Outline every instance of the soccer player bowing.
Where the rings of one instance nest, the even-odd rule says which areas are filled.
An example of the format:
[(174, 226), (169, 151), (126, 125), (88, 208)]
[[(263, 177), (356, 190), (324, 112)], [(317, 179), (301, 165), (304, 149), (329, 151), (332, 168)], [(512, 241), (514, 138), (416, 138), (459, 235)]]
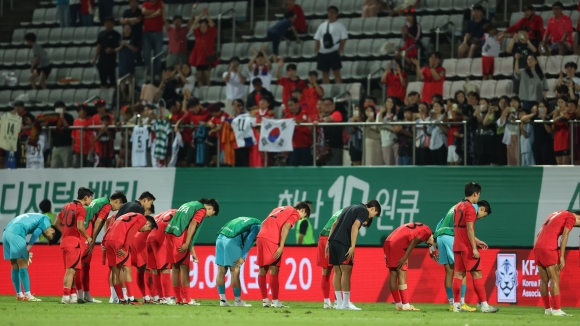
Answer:
[(465, 199), (455, 206), (454, 217), (454, 232), (455, 236), (453, 246), (455, 269), (455, 278), (453, 279), (452, 288), (454, 299), (454, 307), (453, 312), (466, 312), (461, 307), (461, 287), (467, 271), (471, 273), (473, 282), (473, 286), (481, 306), (481, 311), (485, 313), (496, 313), (500, 309), (488, 305), (480, 264), (480, 256), (478, 248), (487, 249), (487, 245), (482, 241), (476, 238), (474, 226), (476, 219), (482, 219), (477, 214), (473, 204), (477, 204), (481, 207), (484, 207), (489, 216), (491, 213), (491, 206), (485, 201), (478, 202), (481, 192), (481, 187), (478, 183), (468, 182), (465, 186)]
[(250, 249), (253, 245), (260, 230), (261, 225), (261, 221), (255, 218), (247, 217), (239, 217), (230, 221), (220, 229), (216, 243), (216, 263), (218, 267), (217, 283), (218, 293), (220, 297), (220, 306), (231, 306), (226, 298), (225, 289), (225, 276), (229, 268), (231, 275), (231, 281), (234, 294), (234, 306), (247, 307), (252, 307), (241, 299), (240, 266), (244, 263)]
[[(123, 292), (121, 284), (123, 281), (127, 289), (127, 293), (131, 293), (131, 277), (132, 273), (131, 268), (131, 253), (129, 247), (137, 232), (147, 232), (157, 227), (155, 220), (152, 217), (137, 213), (128, 213), (116, 218), (106, 232), (103, 241), (103, 245), (106, 251), (108, 265), (112, 270), (113, 286), (121, 304), (129, 304), (128, 298)], [(132, 304), (140, 304), (135, 301), (131, 301)]]
[[(33, 256), (29, 251), (42, 233), (49, 241), (49, 245), (58, 243), (61, 234), (57, 227), (52, 225), (49, 217), (43, 214), (31, 213), (27, 213), (16, 217), (9, 222), (4, 229), (2, 237), (2, 241), (4, 252), (4, 259), (10, 261), (12, 267), (11, 276), (14, 288), (16, 292), (18, 301), (26, 301), (35, 302), (43, 300), (34, 297), (30, 291), (30, 280), (28, 272), (29, 259)], [(27, 234), (32, 234), (27, 246), (26, 238)], [(21, 290), (21, 283), (24, 288), (24, 295)]]
[[(539, 232), (533, 249), (541, 280), (540, 287), (540, 291), (545, 310), (545, 315), (564, 316), (570, 316), (561, 310), (560, 279), (560, 272), (565, 266), (565, 252), (569, 234), (573, 227), (580, 227), (580, 211), (574, 211), (560, 210), (549, 215), (543, 224)], [(550, 304), (550, 297), (548, 293), (548, 286), (549, 284), (552, 301)], [(561, 235), (560, 249), (558, 251), (558, 240)]]
[(392, 295), (396, 304), (395, 306), (396, 310), (415, 311), (421, 310), (409, 304), (409, 294), (407, 290), (407, 272), (408, 259), (412, 250), (420, 243), (425, 242), (431, 247), (434, 243), (433, 234), (429, 227), (421, 223), (416, 222), (404, 224), (395, 229), (386, 239), (383, 246), (387, 268), (389, 269), (389, 284)]
[(183, 204), (170, 219), (165, 229), (167, 250), (167, 261), (172, 264), (172, 283), (177, 304), (184, 304), (197, 306), (200, 305), (197, 301), (191, 298), (189, 293), (190, 285), (190, 280), (189, 276), (190, 268), (189, 259), (190, 255), (196, 263), (198, 258), (193, 247), (193, 236), (205, 218), (219, 215), (219, 203), (214, 199), (201, 198), (201, 199)]
[(334, 213), (325, 225), (320, 233), (318, 241), (317, 260), (317, 266), (321, 267), (322, 269), (321, 288), (323, 296), (324, 302), (323, 309), (331, 309), (339, 307), (335, 304), (334, 308), (330, 299), (330, 278), (332, 271), (332, 266), (329, 262), (329, 259), (325, 251), (328, 241), (328, 237), (333, 224), (337, 219), (341, 215), (342, 209)]
[[(149, 234), (146, 241), (147, 249), (147, 268), (151, 270), (154, 286), (155, 286), (160, 297), (159, 301), (154, 303), (162, 304), (166, 304), (170, 303), (175, 304), (175, 301), (172, 301), (170, 292), (172, 288), (170, 272), (171, 265), (168, 263), (167, 256), (167, 250), (165, 236), (165, 230), (167, 225), (177, 210), (178, 209), (170, 209), (155, 216), (155, 220), (157, 224), (157, 229), (153, 229)], [(153, 302), (157, 300), (157, 298), (153, 298)]]
[[(147, 271), (147, 241), (148, 237), (151, 232), (139, 232), (134, 235), (133, 241), (130, 242), (131, 262), (131, 266), (135, 267), (136, 271), (137, 285), (142, 295), (144, 304), (154, 304), (151, 295), (152, 295), (149, 284), (149, 277), (150, 271)], [(155, 212), (153, 203), (150, 208), (145, 210), (145, 214), (146, 218), (154, 219), (153, 215)], [(154, 293), (156, 294), (156, 289), (154, 289)], [(127, 294), (131, 297), (133, 295)]]
[(55, 222), (55, 227), (62, 232), (62, 237), (60, 245), (62, 251), (65, 270), (65, 274), (63, 282), (63, 296), (61, 302), (63, 304), (76, 304), (78, 299), (76, 293), (76, 289), (72, 290), (76, 271), (80, 269), (81, 251), (81, 242), (92, 243), (92, 238), (86, 231), (84, 222), (86, 217), (86, 211), (85, 207), (91, 203), (94, 192), (87, 188), (81, 186), (78, 191), (76, 200), (63, 206)]
[(381, 207), (377, 200), (372, 200), (365, 204), (361, 204), (349, 206), (343, 209), (343, 210), (331, 228), (327, 245), (325, 251), (334, 270), (333, 285), (335, 291), (337, 302), (337, 309), (354, 310), (362, 310), (350, 302), (350, 281), (354, 260), (354, 252), (359, 230), (361, 226), (370, 227), (372, 220), (375, 216), (380, 215)]
[[(258, 234), (256, 243), (257, 247), (257, 263), (259, 267), (258, 283), (263, 300), (263, 307), (284, 308), (290, 308), (279, 302), (279, 272), (281, 261), (286, 239), (289, 231), (299, 219), (310, 216), (310, 208), (306, 202), (300, 202), (294, 206), (284, 206), (275, 208), (266, 218), (262, 223), (261, 231)], [(272, 303), (268, 298), (268, 289), (266, 279), (267, 272), (270, 271), (269, 285), (272, 295)]]

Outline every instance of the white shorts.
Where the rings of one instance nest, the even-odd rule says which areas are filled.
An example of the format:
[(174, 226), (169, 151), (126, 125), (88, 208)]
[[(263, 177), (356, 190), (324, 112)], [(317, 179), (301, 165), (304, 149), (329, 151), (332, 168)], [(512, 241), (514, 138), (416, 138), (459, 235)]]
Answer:
[(456, 146), (454, 145), (450, 145), (448, 146), (448, 150), (447, 161), (450, 163), (456, 163), (461, 161), (460, 157), (459, 156), (456, 152)]

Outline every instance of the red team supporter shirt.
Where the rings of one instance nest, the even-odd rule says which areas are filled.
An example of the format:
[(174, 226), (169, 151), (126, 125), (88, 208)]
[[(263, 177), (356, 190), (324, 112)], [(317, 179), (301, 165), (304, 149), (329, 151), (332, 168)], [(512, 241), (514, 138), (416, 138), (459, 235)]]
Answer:
[(454, 229), (455, 235), (453, 247), (453, 251), (455, 252), (473, 250), (470, 242), (468, 237), (466, 225), (467, 222), (475, 222), (476, 218), (476, 214), (474, 206), (469, 201), (465, 200), (456, 205), (454, 215)]
[(545, 30), (546, 35), (551, 35), (550, 42), (555, 43), (561, 41), (565, 33), (568, 32), (567, 38), (565, 41), (571, 46), (573, 46), (573, 40), (572, 35), (573, 31), (572, 24), (570, 17), (566, 15), (562, 14), (558, 22), (554, 16), (550, 18), (547, 23), (546, 32)]
[(170, 53), (174, 53), (181, 54), (187, 53), (187, 35), (189, 30), (186, 26), (178, 29), (174, 26), (170, 26), (167, 30), (167, 32), (169, 39), (169, 44), (168, 48)]
[[(87, 155), (92, 147), (92, 137), (93, 139), (95, 129), (85, 129), (83, 133), (83, 149), (82, 154)], [(73, 129), (72, 133), (73, 143), (74, 141), (73, 149), (75, 153), (81, 153), (81, 131), (78, 129)], [(81, 126), (86, 127), (94, 125), (93, 119), (84, 119), (78, 118), (74, 120), (73, 126)]]
[(303, 95), (301, 100), (308, 105), (308, 113), (311, 118), (313, 122), (318, 116), (317, 104), (319, 99), (321, 98), (318, 93), (315, 87), (310, 87), (303, 89)]
[(269, 214), (262, 224), (261, 230), (258, 234), (257, 238), (260, 238), (268, 240), (276, 244), (280, 244), (281, 230), (285, 223), (290, 223), (292, 227), (300, 218), (298, 211), (292, 206), (283, 206), (275, 209)]
[(230, 117), (230, 115), (222, 111), (218, 117), (213, 117), (213, 115), (209, 121), (216, 125), (217, 126), (223, 124), (223, 123), (226, 119)]
[[(404, 101), (406, 94), (406, 89), (401, 82), (399, 75), (389, 72), (388, 71), (384, 84), (388, 85), (387, 92), (387, 97), (394, 97)], [(401, 76), (402, 76), (404, 80), (408, 80), (406, 72), (401, 72)]]
[(157, 224), (157, 229), (152, 229), (148, 235), (147, 242), (156, 242), (162, 245), (165, 241), (165, 230), (171, 219), (177, 210), (178, 209), (170, 209), (170, 210), (163, 212), (159, 214), (154, 218)]
[(293, 81), (289, 78), (285, 77), (278, 80), (278, 85), (279, 85), (283, 86), (282, 97), (282, 102), (286, 107), (288, 106), (287, 102), (288, 100), (291, 96), (291, 92), (295, 89), (299, 89), (303, 90), (307, 88), (307, 85), (304, 80), (303, 80), (299, 78), (297, 80)]
[[(143, 32), (147, 33), (148, 32), (163, 32), (163, 17), (164, 16), (160, 15), (154, 18), (144, 18), (144, 25)], [(154, 3), (150, 1), (143, 3), (142, 6), (143, 9), (149, 10), (154, 12), (162, 8), (163, 4), (162, 1), (159, 0)]]
[(77, 221), (84, 221), (86, 217), (86, 210), (82, 204), (76, 200), (72, 202), (65, 205), (60, 212), (56, 218), (62, 221), (62, 235), (60, 243), (61, 248), (72, 248), (80, 246), (81, 237), (80, 233), (77, 228)]
[(142, 214), (136, 213), (128, 213), (115, 219), (112, 223), (110, 227), (107, 231), (104, 237), (104, 241), (114, 241), (126, 245), (134, 238), (136, 232), (146, 224), (146, 218)]
[(562, 211), (555, 212), (548, 216), (538, 234), (534, 247), (534, 249), (557, 250), (559, 249), (558, 242), (559, 237), (563, 234), (564, 228), (566, 228), (571, 231), (576, 221), (575, 215), (568, 211), (560, 210)]
[(301, 33), (306, 33), (306, 21), (304, 13), (302, 9), (299, 5), (294, 5), (294, 7), (289, 7), (288, 6), (287, 11), (291, 11), (295, 14), (295, 19), (293, 25), (298, 32)]
[[(312, 134), (308, 127), (296, 125), (294, 132), (292, 142), (294, 148), (303, 148), (308, 147), (312, 145)], [(284, 118), (291, 119), (295, 119), (297, 123), (308, 122), (308, 115), (306, 111), (301, 109), (297, 114), (287, 113)]]
[(512, 26), (508, 27), (506, 30), (507, 33), (518, 33), (520, 27), (526, 26), (530, 28), (530, 39), (539, 41), (543, 38), (544, 31), (543, 18), (539, 15), (533, 14), (530, 19), (524, 17), (522, 18)]
[(430, 67), (422, 67), (422, 73), (424, 77), (423, 83), (424, 82), (422, 91), (421, 100), (429, 103), (430, 105), (432, 102), (432, 96), (435, 94), (443, 94), (443, 87), (445, 79), (445, 69), (441, 66), (434, 69), (441, 77), (439, 81), (435, 81), (432, 75)]
[[(195, 114), (190, 111), (182, 118), (181, 124), (187, 126), (191, 124), (195, 126), (199, 126), (201, 122), (208, 122), (211, 117), (209, 113), (205, 109), (201, 109), (199, 113)], [(193, 129), (189, 128), (190, 127), (185, 127), (182, 132), (182, 136), (184, 144), (192, 145), (193, 135)]]

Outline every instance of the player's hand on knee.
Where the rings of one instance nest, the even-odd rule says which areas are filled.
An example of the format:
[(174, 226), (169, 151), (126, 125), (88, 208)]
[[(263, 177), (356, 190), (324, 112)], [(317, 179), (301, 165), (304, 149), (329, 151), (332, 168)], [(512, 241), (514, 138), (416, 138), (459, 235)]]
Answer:
[(122, 257), (126, 256), (126, 252), (122, 249), (118, 250), (116, 254), (118, 257)]
[(480, 258), (480, 255), (477, 249), (474, 248), (473, 251), (473, 258), (478, 259)]
[(183, 253), (187, 251), (188, 247), (188, 245), (186, 244), (181, 245), (178, 249), (177, 249), (179, 253)]
[(280, 246), (275, 252), (273, 256), (276, 260), (281, 257), (283, 250), (282, 246), (281, 248)]
[(234, 266), (236, 266), (237, 267), (242, 265), (245, 261), (241, 256), (239, 259), (234, 262)]

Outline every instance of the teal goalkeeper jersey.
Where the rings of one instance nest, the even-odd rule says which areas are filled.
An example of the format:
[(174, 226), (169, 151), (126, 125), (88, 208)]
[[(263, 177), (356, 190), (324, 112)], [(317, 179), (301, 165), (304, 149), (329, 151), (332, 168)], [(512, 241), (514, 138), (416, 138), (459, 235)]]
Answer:
[[(441, 220), (439, 222), (436, 227), (436, 229), (433, 235), (435, 239), (439, 236), (441, 235), (445, 235), (454, 236), (454, 213), (456, 205), (454, 205), (448, 212), (445, 217)], [(477, 213), (478, 210), (478, 206), (477, 204), (473, 204), (474, 207)]]

